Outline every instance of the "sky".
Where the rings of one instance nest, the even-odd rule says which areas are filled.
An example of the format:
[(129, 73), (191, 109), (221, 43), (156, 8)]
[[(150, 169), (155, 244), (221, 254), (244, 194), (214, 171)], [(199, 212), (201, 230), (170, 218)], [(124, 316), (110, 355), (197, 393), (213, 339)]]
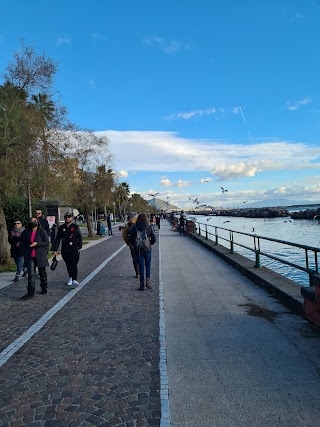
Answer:
[(127, 181), (132, 192), (137, 192), (149, 201), (150, 193), (181, 208), (191, 207), (196, 196), (201, 203), (217, 207), (242, 207), (244, 203), (283, 198), (300, 202), (320, 203), (320, 0), (158, 0), (79, 0), (75, 1), (17, 0), (11, 2), (0, 0), (3, 19), (0, 28), (0, 73), (4, 72), (15, 51), (19, 49), (21, 39), (40, 53), (44, 53), (59, 63), (54, 85), (55, 93), (67, 108), (72, 122), (84, 129), (89, 129), (109, 138), (109, 149), (113, 156), (112, 165), (120, 182)]

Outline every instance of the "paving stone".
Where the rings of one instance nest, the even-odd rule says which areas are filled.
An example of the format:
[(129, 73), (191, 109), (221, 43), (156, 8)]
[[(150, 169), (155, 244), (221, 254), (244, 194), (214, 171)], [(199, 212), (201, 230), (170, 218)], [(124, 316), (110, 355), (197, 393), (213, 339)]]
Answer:
[[(153, 247), (152, 270), (152, 280), (155, 285), (152, 292), (138, 293), (138, 282), (132, 276), (132, 262), (129, 251), (125, 248), (33, 336), (18, 352), (14, 354), (0, 370), (0, 426), (14, 422), (43, 427), (58, 426), (129, 426), (148, 425), (147, 414), (152, 400), (160, 412), (160, 394), (153, 391), (160, 388), (159, 361), (159, 338), (158, 249), (157, 244)], [(63, 297), (70, 292), (64, 284), (66, 273), (65, 265), (62, 260), (54, 273), (48, 270), (49, 292), (44, 299), (38, 295), (31, 301), (22, 302), (19, 297), (25, 292), (22, 286), (9, 286), (0, 290), (0, 310), (5, 320), (0, 326), (0, 348), (4, 348), (16, 339)], [(79, 268), (80, 282), (123, 244), (122, 238), (119, 234), (81, 253)]]

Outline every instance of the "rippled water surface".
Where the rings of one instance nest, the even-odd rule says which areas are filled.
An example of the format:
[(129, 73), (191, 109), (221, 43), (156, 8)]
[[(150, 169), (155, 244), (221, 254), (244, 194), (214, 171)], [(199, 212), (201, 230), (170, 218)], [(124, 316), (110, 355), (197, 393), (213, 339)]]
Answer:
[[(202, 223), (201, 230), (207, 225), (208, 233), (214, 233), (214, 226), (220, 227), (253, 235), (249, 236), (234, 233), (234, 241), (254, 249), (254, 239), (252, 236), (255, 234), (261, 237), (267, 237), (305, 245), (320, 248), (320, 220), (291, 220), (290, 217), (286, 218), (265, 219), (255, 218), (246, 218), (211, 216), (194, 216), (198, 222)], [(260, 239), (260, 250), (267, 253), (295, 264), (306, 267), (306, 257), (304, 249), (285, 245), (267, 240)], [(308, 274), (295, 268), (278, 262), (264, 256), (260, 256), (261, 265), (269, 268), (295, 281), (299, 284), (305, 286), (309, 286), (309, 278)], [(249, 258), (255, 261), (255, 253), (239, 246), (235, 244), (234, 248), (236, 252)], [(219, 243), (220, 244), (229, 248), (231, 244), (221, 238), (230, 238), (230, 232), (218, 229)], [(309, 262), (309, 268), (315, 269), (314, 253), (310, 251), (308, 258)], [(210, 239), (214, 240), (213, 235)]]

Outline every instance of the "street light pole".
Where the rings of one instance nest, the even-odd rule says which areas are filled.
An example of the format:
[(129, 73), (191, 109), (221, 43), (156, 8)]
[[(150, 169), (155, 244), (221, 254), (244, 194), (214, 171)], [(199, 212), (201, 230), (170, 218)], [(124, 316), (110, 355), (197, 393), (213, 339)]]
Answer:
[(132, 213), (132, 203), (130, 203), (130, 213)]
[(116, 220), (115, 211), (115, 202), (113, 202), (114, 208), (114, 226), (116, 224)]

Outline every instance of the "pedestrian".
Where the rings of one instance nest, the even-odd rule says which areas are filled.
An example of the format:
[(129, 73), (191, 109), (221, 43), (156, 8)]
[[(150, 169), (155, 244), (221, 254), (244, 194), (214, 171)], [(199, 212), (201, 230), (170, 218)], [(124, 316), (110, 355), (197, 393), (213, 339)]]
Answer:
[(47, 220), (43, 215), (42, 211), (40, 208), (36, 208), (35, 211), (35, 217), (39, 220), (41, 227), (41, 228), (45, 230), (48, 236), (50, 236), (50, 228), (49, 224)]
[(17, 267), (15, 277), (13, 281), (16, 282), (20, 280), (20, 276), (22, 272), (24, 277), (27, 274), (26, 269), (24, 273), (23, 268), (24, 258), (21, 243), (22, 238), (22, 234), (25, 229), (22, 225), (21, 221), (17, 220), (14, 222), (14, 226), (8, 236), (8, 240), (10, 244), (11, 250), (11, 258), (13, 258)]
[(181, 214), (179, 220), (180, 227), (179, 228), (180, 236), (183, 232), (184, 236), (186, 234), (185, 227), (186, 220), (184, 215), (184, 211), (181, 211)]
[(149, 223), (147, 213), (142, 213), (137, 216), (136, 226), (131, 228), (129, 238), (130, 243), (134, 246), (135, 254), (136, 254), (139, 267), (140, 285), (139, 290), (144, 292), (144, 279), (146, 274), (146, 287), (151, 289), (151, 281), (150, 277), (151, 273), (151, 258), (152, 250), (151, 246), (156, 242), (156, 238), (153, 226)]
[(73, 222), (73, 213), (66, 213), (64, 216), (65, 223), (59, 226), (55, 241), (54, 252), (54, 256), (57, 256), (58, 252), (57, 252), (61, 241), (61, 253), (62, 257), (66, 264), (67, 269), (69, 276), (68, 280), (66, 284), (69, 286), (76, 286), (80, 284), (77, 280), (78, 273), (78, 269), (77, 265), (79, 260), (80, 252), (81, 247), (82, 249), (82, 237), (80, 229), (78, 225)]
[(111, 217), (109, 213), (107, 216), (107, 223), (108, 231), (108, 235), (111, 236), (113, 235), (112, 230)]
[(131, 254), (132, 259), (136, 277), (137, 279), (139, 276), (139, 267), (137, 259), (136, 252), (134, 248), (134, 245), (130, 243), (129, 239), (129, 235), (136, 223), (138, 215), (137, 213), (133, 212), (129, 215), (129, 220), (126, 225), (122, 228), (122, 235), (124, 240), (129, 247)]
[(161, 221), (160, 215), (157, 215), (156, 218), (156, 224), (159, 230), (160, 230), (160, 219)]
[(50, 237), (51, 247), (51, 251), (54, 251), (55, 243), (55, 241), (58, 229), (58, 225), (57, 222), (55, 222), (52, 227), (50, 231)]
[(47, 294), (47, 277), (46, 268), (48, 265), (47, 250), (49, 243), (49, 238), (47, 233), (41, 226), (39, 221), (35, 216), (29, 219), (27, 228), (23, 231), (22, 236), (21, 244), (24, 257), (24, 265), (28, 270), (28, 278), (27, 293), (21, 299), (25, 300), (34, 297), (35, 287), (36, 267), (38, 267), (40, 279), (41, 294)]

